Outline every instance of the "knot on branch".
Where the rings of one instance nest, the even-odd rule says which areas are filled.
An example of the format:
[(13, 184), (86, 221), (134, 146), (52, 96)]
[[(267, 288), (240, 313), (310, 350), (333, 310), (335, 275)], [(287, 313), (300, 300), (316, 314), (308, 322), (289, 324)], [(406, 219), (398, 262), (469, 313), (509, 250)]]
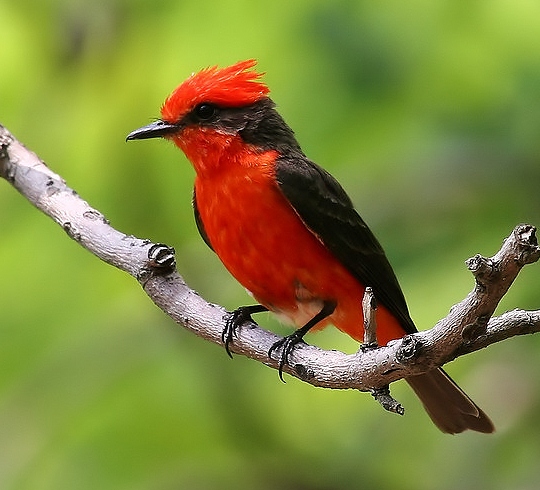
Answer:
[(528, 224), (521, 224), (514, 229), (513, 233), (516, 243), (516, 261), (522, 266), (538, 261), (540, 257), (540, 248), (538, 245), (536, 234), (536, 227)]
[(401, 340), (401, 345), (398, 350), (396, 354), (396, 358), (399, 363), (404, 364), (409, 362), (419, 356), (422, 350), (422, 343), (418, 337), (414, 335), (405, 335)]
[(67, 234), (70, 238), (77, 242), (80, 242), (81, 240), (82, 235), (81, 234), (78, 230), (77, 226), (68, 221), (63, 223), (62, 222), (62, 227)]
[(83, 212), (83, 217), (86, 219), (93, 221), (101, 221), (103, 224), (108, 225), (110, 224), (109, 220), (101, 213), (99, 211), (92, 209), (90, 209)]
[(148, 252), (148, 266), (156, 273), (163, 275), (167, 274), (173, 271), (176, 264), (175, 253), (175, 249), (164, 244), (159, 243), (153, 245)]
[(476, 340), (481, 336), (485, 334), (487, 330), (487, 326), (490, 319), (490, 314), (481, 315), (476, 318), (474, 322), (468, 324), (463, 327), (461, 334), (464, 341), (468, 342)]
[(175, 249), (166, 245), (161, 243), (157, 243), (152, 245), (148, 250), (147, 255), (147, 261), (144, 267), (141, 268), (137, 275), (137, 280), (142, 284), (143, 288), (152, 276), (165, 276), (175, 271), (176, 265)]
[(498, 263), (492, 259), (484, 257), (477, 253), (474, 257), (470, 258), (465, 263), (475, 278), (477, 284), (481, 289), (485, 289), (487, 282), (495, 277), (499, 272)]
[(13, 136), (8, 132), (0, 125), (0, 134), (0, 175), (11, 183), (13, 182), (14, 178), (14, 170), (15, 166), (10, 164), (10, 157), (8, 151), (9, 147), (13, 141)]
[(309, 368), (302, 364), (295, 364), (292, 368), (299, 378), (300, 379), (304, 381), (308, 381), (314, 378), (315, 376), (313, 370)]

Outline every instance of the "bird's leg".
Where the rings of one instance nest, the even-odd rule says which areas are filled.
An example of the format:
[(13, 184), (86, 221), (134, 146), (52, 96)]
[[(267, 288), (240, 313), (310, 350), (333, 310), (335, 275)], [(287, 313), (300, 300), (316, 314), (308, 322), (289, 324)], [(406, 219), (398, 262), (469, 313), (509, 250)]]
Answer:
[(272, 345), (268, 352), (269, 358), (272, 358), (272, 353), (276, 350), (281, 348), (281, 353), (279, 359), (279, 377), (283, 382), (283, 367), (289, 364), (288, 359), (294, 348), (298, 343), (303, 342), (303, 338), (308, 332), (312, 328), (318, 323), (329, 316), (333, 313), (337, 305), (336, 301), (325, 301), (321, 310), (310, 320), (303, 326), (294, 331), (291, 335), (285, 337), (279, 340)]
[(227, 353), (232, 359), (232, 354), (229, 347), (235, 336), (238, 328), (244, 323), (248, 321), (253, 321), (251, 317), (252, 314), (268, 311), (268, 308), (262, 305), (258, 304), (257, 305), (243, 306), (238, 308), (227, 315), (225, 322), (225, 326), (222, 332), (222, 341), (225, 347)]

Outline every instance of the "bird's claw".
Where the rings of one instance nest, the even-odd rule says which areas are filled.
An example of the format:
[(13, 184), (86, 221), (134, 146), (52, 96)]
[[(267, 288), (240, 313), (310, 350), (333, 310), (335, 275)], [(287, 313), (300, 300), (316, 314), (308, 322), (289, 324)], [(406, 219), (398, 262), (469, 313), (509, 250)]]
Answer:
[(281, 350), (279, 357), (278, 371), (280, 380), (285, 383), (283, 376), (283, 368), (287, 365), (289, 365), (289, 357), (292, 353), (296, 345), (300, 343), (304, 343), (302, 336), (297, 333), (298, 332), (294, 332), (290, 335), (282, 338), (273, 344), (270, 348), (268, 352), (268, 356), (271, 360), (273, 351)]
[(233, 357), (230, 349), (230, 345), (236, 335), (238, 327), (247, 320), (251, 320), (251, 317), (249, 313), (245, 313), (243, 308), (239, 308), (228, 314), (225, 322), (225, 326), (223, 329), (221, 337), (222, 342), (224, 345), (227, 355), (231, 358)]
[(222, 343), (224, 344), (227, 355), (231, 358), (233, 357), (230, 348), (231, 343), (237, 335), (237, 331), (240, 326), (247, 322), (255, 323), (252, 318), (251, 315), (255, 313), (266, 311), (266, 308), (260, 305), (254, 305), (252, 306), (243, 306), (238, 308), (232, 312), (228, 313), (225, 322), (225, 326), (223, 329), (221, 337)]
[(229, 346), (233, 339), (236, 335), (236, 330), (238, 325), (234, 315), (235, 312), (233, 312), (228, 315), (225, 322), (225, 326), (222, 331), (221, 338), (222, 342), (224, 345), (227, 355), (231, 358), (233, 357), (231, 352)]

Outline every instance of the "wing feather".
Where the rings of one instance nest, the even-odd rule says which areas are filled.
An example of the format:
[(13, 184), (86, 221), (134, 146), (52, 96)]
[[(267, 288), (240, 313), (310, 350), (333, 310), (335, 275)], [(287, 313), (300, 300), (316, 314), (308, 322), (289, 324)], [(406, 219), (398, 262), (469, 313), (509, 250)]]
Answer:
[(400, 322), (405, 331), (411, 333), (417, 331), (410, 317), (405, 299), (393, 270), (380, 244), (366, 224), (356, 211), (351, 200), (337, 180), (326, 171), (308, 159), (302, 153), (296, 153), (280, 157), (276, 164), (276, 178), (280, 189), (304, 223), (324, 244), (332, 253), (362, 284), (373, 288), (376, 299), (386, 307)]

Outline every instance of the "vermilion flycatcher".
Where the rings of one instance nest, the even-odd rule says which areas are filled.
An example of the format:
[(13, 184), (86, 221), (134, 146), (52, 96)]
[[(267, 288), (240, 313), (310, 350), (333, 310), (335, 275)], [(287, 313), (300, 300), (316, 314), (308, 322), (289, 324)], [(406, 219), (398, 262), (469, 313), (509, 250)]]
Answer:
[[(163, 137), (172, 141), (184, 152), (196, 171), (193, 200), (196, 223), (203, 238), (235, 278), (250, 292), (261, 305), (239, 308), (223, 337), (228, 351), (235, 324), (242, 321), (252, 313), (269, 310), (299, 327), (293, 334), (274, 345), (269, 353), (281, 349), (280, 367), (286, 364), (291, 350), (311, 328), (319, 329), (331, 323), (361, 343), (363, 336), (363, 315), (361, 302), (366, 286), (372, 287), (379, 306), (377, 313), (377, 337), (379, 345), (417, 331), (409, 313), (403, 293), (381, 246), (360, 216), (340, 184), (327, 172), (304, 155), (291, 129), (277, 112), (259, 73), (251, 70), (257, 62), (248, 60), (223, 69), (212, 67), (194, 74), (175, 89), (162, 106), (160, 119), (129, 134), (127, 140)], [(406, 379), (420, 398), (433, 421), (443, 432), (456, 433), (469, 429), (492, 433), (493, 425), (486, 415), (450, 378), (441, 368), (422, 375)]]

